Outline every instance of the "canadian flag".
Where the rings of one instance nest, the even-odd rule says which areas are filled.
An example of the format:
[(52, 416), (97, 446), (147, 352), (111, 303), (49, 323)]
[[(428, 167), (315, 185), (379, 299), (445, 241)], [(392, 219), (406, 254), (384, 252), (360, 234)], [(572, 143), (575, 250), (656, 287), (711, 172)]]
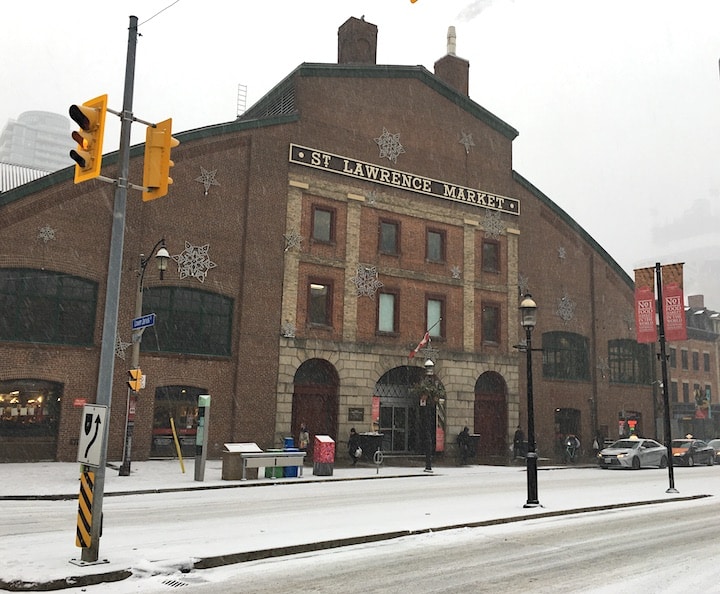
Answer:
[(418, 344), (414, 350), (409, 353), (409, 358), (411, 359), (418, 353), (420, 349), (424, 347), (430, 342), (430, 338), (429, 331), (426, 331), (422, 339)]

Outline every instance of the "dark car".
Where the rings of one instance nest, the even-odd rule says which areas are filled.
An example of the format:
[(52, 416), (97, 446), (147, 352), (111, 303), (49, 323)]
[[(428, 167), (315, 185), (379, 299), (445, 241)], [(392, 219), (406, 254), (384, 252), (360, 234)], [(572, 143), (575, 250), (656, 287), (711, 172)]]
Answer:
[(673, 439), (671, 445), (673, 457), (673, 465), (678, 465), (693, 466), (696, 464), (714, 465), (715, 451), (712, 447), (702, 440), (691, 438)]
[(720, 438), (711, 439), (708, 443), (709, 446), (713, 447), (713, 448), (715, 452), (715, 464), (720, 464)]
[(618, 440), (598, 453), (597, 458), (600, 468), (625, 468), (638, 469), (642, 467), (653, 466), (663, 468), (667, 467), (667, 449), (655, 440), (635, 437)]

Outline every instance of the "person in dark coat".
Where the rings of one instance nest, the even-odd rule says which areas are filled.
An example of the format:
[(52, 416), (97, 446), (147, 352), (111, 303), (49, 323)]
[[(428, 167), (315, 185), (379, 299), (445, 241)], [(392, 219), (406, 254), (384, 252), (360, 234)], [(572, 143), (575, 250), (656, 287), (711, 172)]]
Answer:
[(460, 457), (460, 464), (465, 466), (468, 462), (471, 446), (471, 441), (469, 433), (469, 429), (466, 425), (458, 435), (456, 440), (458, 446)]
[(348, 441), (348, 451), (349, 455), (352, 460), (352, 466), (356, 466), (357, 462), (362, 454), (360, 447), (360, 437), (357, 433), (354, 427), (350, 431), (350, 435)]

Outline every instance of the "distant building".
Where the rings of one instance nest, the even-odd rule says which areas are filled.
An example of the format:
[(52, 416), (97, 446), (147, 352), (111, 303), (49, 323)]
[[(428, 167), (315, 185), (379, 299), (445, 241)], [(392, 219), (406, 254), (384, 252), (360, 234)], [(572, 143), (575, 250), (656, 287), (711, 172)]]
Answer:
[(718, 384), (720, 325), (720, 313), (705, 307), (703, 295), (689, 295), (686, 310), (687, 341), (668, 343), (668, 365), (669, 397), (672, 437), (682, 437), (689, 433), (700, 439), (710, 439), (718, 436), (718, 421), (720, 417), (720, 403), (718, 399)]
[(54, 113), (41, 111), (29, 111), (21, 114), (17, 120), (10, 119), (5, 125), (0, 136), (0, 163), (17, 165), (47, 172), (53, 172), (66, 167), (72, 164), (68, 152), (75, 146), (70, 136), (70, 118)]

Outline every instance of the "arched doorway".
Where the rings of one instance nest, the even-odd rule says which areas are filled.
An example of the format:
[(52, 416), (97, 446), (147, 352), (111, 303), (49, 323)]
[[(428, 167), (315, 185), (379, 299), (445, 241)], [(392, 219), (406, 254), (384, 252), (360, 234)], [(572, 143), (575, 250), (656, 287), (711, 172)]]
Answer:
[(474, 432), (480, 435), (480, 454), (491, 456), (507, 456), (507, 406), (506, 397), (507, 387), (504, 378), (496, 372), (489, 371), (482, 374), (477, 380), (475, 386), (474, 423)]
[[(379, 430), (383, 435), (382, 451), (397, 453), (424, 453), (427, 448), (426, 444), (428, 429), (435, 442), (435, 451), (442, 451), (444, 447), (445, 423), (445, 400), (441, 399), (436, 403), (421, 409), (418, 387), (426, 378), (425, 369), (414, 366), (399, 366), (388, 371), (379, 379), (375, 386), (375, 395), (380, 397), (380, 425)], [(432, 381), (442, 389), (442, 383), (435, 377)], [(426, 418), (429, 414), (433, 418)]]
[(55, 460), (57, 451), (58, 433), (63, 392), (63, 384), (36, 379), (18, 379), (0, 382), (0, 462), (9, 462)]
[(301, 424), (306, 423), (310, 437), (308, 448), (308, 455), (311, 460), (315, 435), (328, 435), (337, 442), (338, 432), (338, 399), (339, 377), (335, 367), (326, 360), (314, 358), (304, 362), (295, 373), (292, 405), (291, 432), (297, 444)]
[(206, 389), (189, 386), (163, 386), (156, 388), (154, 407), (152, 441), (150, 455), (154, 457), (173, 457), (177, 455), (172, 432), (172, 424), (174, 424), (181, 448), (182, 455), (192, 457), (195, 453), (198, 411), (198, 395), (207, 394)]

